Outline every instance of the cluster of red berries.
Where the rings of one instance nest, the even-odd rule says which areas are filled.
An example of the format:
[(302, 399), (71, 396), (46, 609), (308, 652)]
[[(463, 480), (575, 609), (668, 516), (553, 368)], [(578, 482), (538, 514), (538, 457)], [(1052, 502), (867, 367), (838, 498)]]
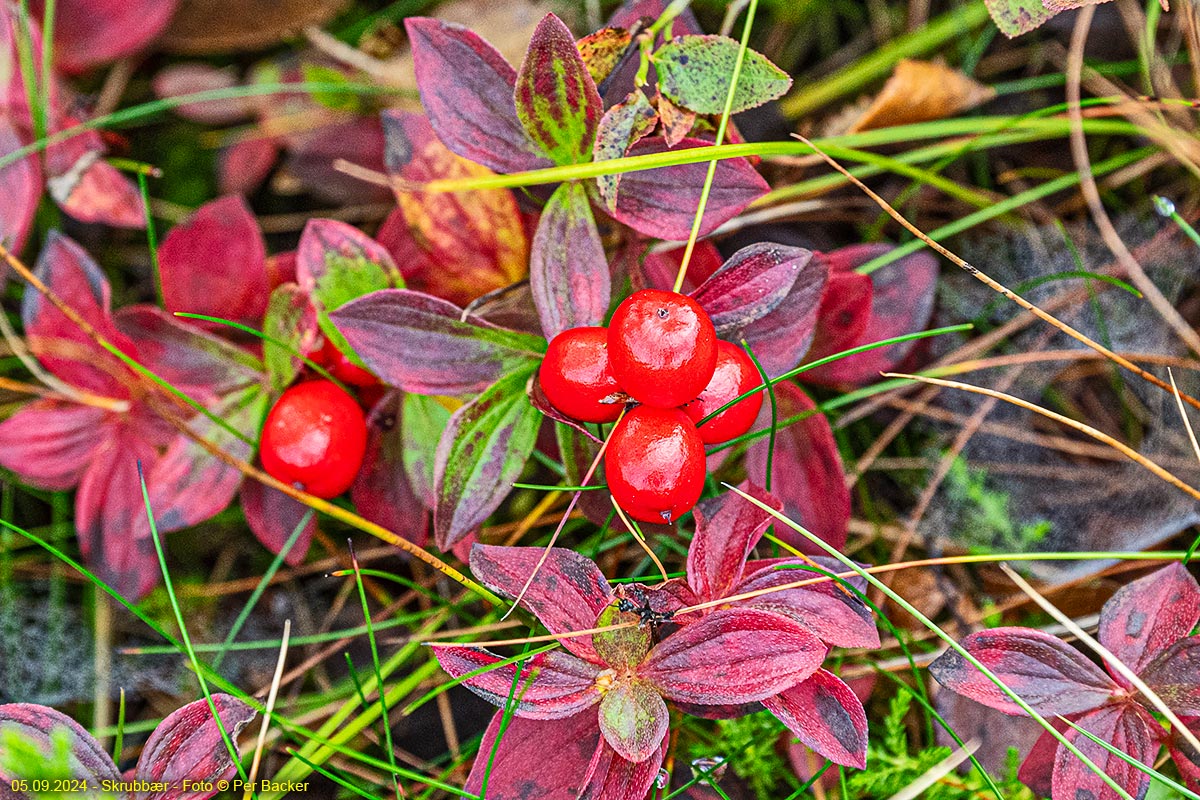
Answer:
[(718, 444), (746, 433), (755, 421), (762, 404), (761, 393), (752, 394), (700, 425), (702, 418), (762, 383), (754, 363), (742, 349), (718, 339), (710, 318), (694, 300), (678, 293), (644, 289), (630, 296), (615, 311), (608, 327), (582, 327), (563, 331), (550, 342), (538, 377), (547, 401), (564, 415), (583, 422), (604, 423), (619, 420), (608, 441), (604, 462), (608, 487), (621, 509), (643, 522), (669, 522), (690, 510), (701, 496), (706, 473), (704, 444)]
[(266, 419), (260, 441), (260, 458), (267, 473), (318, 497), (329, 499), (344, 493), (353, 483), (362, 465), (367, 443), (367, 426), (362, 406), (371, 407), (384, 390), (377, 378), (351, 361), (326, 339), (322, 348), (309, 355), (310, 359), (342, 383), (357, 388), (358, 399), (332, 381), (320, 378), (302, 381), (287, 389), (274, 404)]

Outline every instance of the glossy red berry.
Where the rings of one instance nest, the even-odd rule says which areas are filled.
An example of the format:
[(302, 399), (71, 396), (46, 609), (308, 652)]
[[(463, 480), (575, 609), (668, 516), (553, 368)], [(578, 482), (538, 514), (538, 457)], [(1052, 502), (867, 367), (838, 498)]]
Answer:
[(315, 362), (325, 368), (331, 376), (345, 384), (360, 387), (373, 386), (379, 384), (378, 378), (372, 373), (355, 364), (328, 339), (325, 339), (322, 348), (309, 358)]
[(630, 410), (614, 429), (605, 454), (605, 471), (609, 490), (624, 511), (639, 521), (661, 523), (675, 520), (693, 507), (701, 495), (706, 473), (704, 446), (692, 422), (682, 410), (640, 406)]
[(567, 416), (585, 422), (611, 422), (617, 419), (624, 406), (623, 402), (604, 402), (621, 393), (621, 389), (613, 375), (609, 360), (606, 329), (597, 327), (580, 327), (561, 332), (549, 343), (539, 374), (539, 381), (543, 392), (552, 406)]
[(355, 399), (329, 380), (314, 380), (297, 384), (284, 392), (268, 414), (260, 440), (260, 456), (264, 469), (279, 480), (299, 486), (311, 494), (327, 499), (340, 495), (351, 486), (361, 466), (366, 448), (367, 432), (364, 415)]
[(608, 333), (608, 349), (614, 375), (624, 390), (641, 403), (660, 408), (678, 407), (696, 398), (708, 384), (715, 368), (717, 339), (714, 327), (706, 312), (692, 299), (678, 293), (648, 289), (631, 294), (614, 312)]
[(705, 444), (715, 444), (728, 441), (747, 432), (753, 424), (761, 408), (763, 400), (761, 391), (744, 399), (719, 414), (701, 426), (700, 420), (735, 398), (761, 385), (761, 377), (753, 362), (744, 350), (726, 341), (719, 341), (717, 347), (717, 361), (713, 376), (707, 386), (696, 399), (683, 406), (683, 410), (697, 426), (698, 433)]

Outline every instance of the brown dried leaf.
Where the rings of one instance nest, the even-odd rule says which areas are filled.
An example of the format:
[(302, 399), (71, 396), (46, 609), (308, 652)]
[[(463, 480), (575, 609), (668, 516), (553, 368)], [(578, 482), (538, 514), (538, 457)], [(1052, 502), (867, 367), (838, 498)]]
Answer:
[(995, 95), (993, 90), (958, 71), (938, 63), (905, 59), (898, 63), (894, 72), (878, 95), (858, 120), (850, 127), (849, 132), (854, 132), (946, 118), (975, 107), (991, 99)]
[(264, 49), (298, 33), (308, 26), (321, 26), (328, 22), (348, 5), (348, 0), (183, 0), (160, 42), (162, 49), (172, 52), (192, 55)]

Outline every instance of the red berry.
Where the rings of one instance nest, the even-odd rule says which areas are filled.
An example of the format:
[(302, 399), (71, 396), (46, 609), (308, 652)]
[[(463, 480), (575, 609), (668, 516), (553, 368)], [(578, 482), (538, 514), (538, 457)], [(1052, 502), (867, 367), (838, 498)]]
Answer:
[(261, 436), (260, 455), (264, 469), (279, 480), (299, 486), (311, 494), (327, 499), (340, 495), (350, 487), (359, 471), (366, 448), (367, 432), (364, 415), (356, 401), (334, 383), (324, 380), (314, 380), (297, 384), (284, 392), (268, 414)]
[(571, 418), (587, 422), (611, 422), (617, 419), (625, 404), (621, 402), (603, 402), (621, 391), (610, 366), (607, 346), (608, 332), (601, 327), (580, 327), (561, 332), (549, 343), (539, 374), (539, 381), (544, 394), (554, 408)]
[(700, 497), (705, 480), (706, 468), (704, 446), (693, 424), (682, 410), (640, 406), (630, 410), (612, 432), (605, 455), (605, 468), (608, 487), (616, 501), (627, 514), (640, 521), (658, 523), (670, 522), (690, 510)]
[(312, 360), (326, 369), (336, 379), (346, 384), (361, 387), (373, 386), (379, 383), (378, 378), (373, 374), (355, 364), (328, 339), (325, 339), (323, 346), (315, 355), (309, 356)]
[(726, 341), (719, 341), (717, 347), (717, 363), (712, 379), (696, 399), (683, 406), (683, 410), (698, 427), (698, 432), (704, 444), (716, 444), (731, 440), (747, 432), (756, 419), (763, 402), (761, 392), (746, 398), (722, 412), (703, 425), (699, 424), (701, 419), (741, 395), (761, 385), (761, 377), (754, 364), (744, 350)]
[(717, 339), (714, 327), (708, 316), (694, 300), (678, 293), (647, 289), (632, 294), (615, 311), (609, 327), (608, 346), (614, 376), (627, 393), (644, 404), (661, 408), (678, 407), (696, 398), (708, 384), (715, 368)]

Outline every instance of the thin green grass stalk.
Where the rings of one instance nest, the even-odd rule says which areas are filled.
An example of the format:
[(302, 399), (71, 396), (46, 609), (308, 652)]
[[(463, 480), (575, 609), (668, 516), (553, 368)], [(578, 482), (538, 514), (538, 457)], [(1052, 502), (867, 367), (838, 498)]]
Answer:
[(368, 701), (364, 692), (360, 681), (358, 677), (358, 672), (348, 651), (343, 654), (348, 668), (348, 675), (354, 687), (360, 702), (364, 707), (368, 705)]
[(1106, 750), (1111, 754), (1116, 756), (1131, 766), (1147, 775), (1152, 779), (1189, 800), (1200, 800), (1200, 795), (1141, 762), (1073, 722), (1060, 715), (1057, 719), (1069, 726)]
[(986, 7), (981, 2), (970, 2), (950, 10), (918, 29), (887, 43), (832, 75), (816, 80), (797, 81), (802, 88), (779, 101), (781, 110), (789, 119), (798, 119), (833, 101), (858, 91), (889, 73), (900, 60), (933, 52), (966, 32), (986, 23), (988, 19)]
[[(407, 578), (396, 574), (374, 569), (366, 569), (360, 568), (359, 573), (364, 576), (372, 577), (396, 583), (408, 589), (438, 602), (444, 602), (445, 599), (433, 591)], [(354, 575), (354, 569), (341, 569), (328, 573), (329, 577), (345, 577)], [(457, 609), (461, 603), (446, 604), (450, 608)]]
[(278, 346), (302, 361), (307, 366), (319, 374), (323, 378), (337, 385), (349, 394), (353, 394), (349, 388), (320, 365), (302, 353), (292, 345), (253, 327), (234, 321), (223, 318), (201, 314), (185, 312), (173, 312), (174, 316), (190, 319), (197, 319), (223, 325), (250, 334), (261, 340)]
[[(480, 792), (481, 797), (487, 797), (487, 788), (501, 742), (513, 717), (517, 705), (536, 677), (537, 670), (533, 670), (522, 686), (521, 677), (522, 667), (518, 666), (514, 671), (514, 675), (502, 714), (500, 726), (489, 754), (484, 774), (481, 781)], [(525, 656), (528, 656), (529, 644), (524, 645)]]
[[(46, 136), (48, 128), (48, 120), (46, 114), (46, 105), (42, 101), (42, 88), (38, 82), (38, 72), (35, 62), (33, 48), (33, 25), (30, 14), (28, 0), (20, 0), (17, 10), (18, 14), (18, 33), (16, 45), (18, 54), (18, 63), (21, 73), (26, 102), (29, 109), (35, 138), (42, 138)], [(43, 48), (48, 45), (43, 39)]]
[[(381, 719), (388, 762), (392, 770), (394, 787), (398, 799), (403, 792), (395, 778), (396, 763), (391, 733), (391, 725), (376, 639), (368, 602), (357, 558), (351, 540), (347, 541), (358, 593), (364, 617), (378, 693)], [(361, 688), (355, 681), (361, 695)]]
[(218, 670), (226, 655), (229, 646), (233, 644), (245, 623), (287, 556), (298, 540), (301, 534), (315, 513), (312, 509), (308, 509), (271, 563), (237, 616), (224, 641), (222, 649), (218, 651), (212, 662), (212, 670)]
[(54, 78), (53, 68), (55, 47), (54, 38), (56, 19), (56, 0), (45, 0), (43, 7), (43, 16), (41, 29), (42, 35), (42, 56), (40, 68), (40, 90), (41, 112), (43, 123), (48, 131), (53, 105)]
[(289, 748), (288, 752), (311, 768), (312, 770), (354, 794), (367, 800), (378, 800), (375, 796), (320, 766), (309, 761), (293, 749)]
[(166, 590), (180, 633), (180, 639), (192, 665), (201, 689), (231, 759), (237, 769), (239, 776), (244, 783), (248, 780), (241, 763), (237, 748), (226, 729), (214, 702), (200, 661), (190, 643), (190, 637), (178, 602), (165, 558), (165, 554), (151, 505), (140, 460), (137, 465), (143, 500), (156, 553), (163, 576)]
[[(283, 640), (265, 640), (228, 643), (193, 643), (193, 649), (198, 653), (242, 652), (266, 649), (279, 649)], [(366, 626), (357, 626), (350, 628), (324, 632), (317, 634), (291, 637), (290, 642), (297, 646), (319, 644), (366, 635)], [(180, 652), (170, 645), (148, 645), (123, 649), (123, 653), (131, 655), (162, 655)], [(413, 613), (391, 620), (386, 620), (375, 624), (375, 630), (393, 629), (409, 624), (422, 618), (422, 614)]]
[[(124, 735), (126, 731), (125, 723), (126, 721), (126, 696), (125, 689), (122, 687), (119, 694), (118, 714), (113, 749), (113, 761), (118, 767), (122, 758), (123, 752)], [(95, 731), (94, 735), (100, 736), (100, 731)]]
[(608, 485), (571, 486), (518, 483), (512, 484), (514, 488), (529, 489), (544, 491), (596, 491), (606, 489)]
[[(759, 0), (749, 0), (746, 19), (737, 55), (734, 64), (724, 106), (715, 136), (714, 146), (720, 147), (724, 142), (732, 110), (733, 103), (748, 47), (748, 43)], [(719, 160), (711, 160), (708, 165), (706, 176), (700, 195), (694, 220), (672, 291), (677, 293), (681, 290), (702, 223)]]
[(1073, 755), (1103, 780), (1105, 784), (1125, 800), (1133, 800), (1127, 792), (1065, 737), (1048, 721), (988, 668), (935, 623), (888, 586), (820, 538), (786, 516), (748, 494), (729, 484), (724, 484), (727, 488), (763, 510), (807, 539), (827, 554), (864, 578), (940, 638), (980, 672), (1020, 708), (1053, 736)]
[(163, 289), (158, 248), (158, 239), (153, 215), (151, 209), (147, 175), (144, 171), (140, 170), (136, 173), (139, 190), (144, 207), (147, 239), (150, 255), (156, 295), (159, 305), (165, 308), (166, 304)]
[[(864, 352), (912, 340), (952, 333), (965, 332), (974, 329), (971, 323), (961, 323), (956, 325), (942, 327), (891, 338), (858, 346), (803, 364), (772, 379), (764, 377), (764, 383), (736, 397), (701, 419), (697, 426), (702, 425), (737, 403), (766, 389), (770, 391), (774, 385), (826, 364)], [(760, 366), (760, 374), (763, 374)]]
[[(957, 234), (1002, 215), (1010, 211), (1055, 193), (1079, 185), (1080, 177), (1077, 172), (1071, 172), (998, 202), (990, 207), (974, 212), (929, 232), (929, 238), (939, 240)], [(860, 274), (868, 274), (928, 246), (922, 240), (914, 239), (856, 268)], [(1093, 165), (1093, 172), (1098, 177), (1115, 171), (1152, 155), (1157, 148), (1148, 146), (1115, 156)]]
[(561, 646), (559, 642), (554, 643), (531, 650), (526, 650), (519, 654), (470, 671), (457, 678), (453, 678), (439, 685), (403, 708), (401, 712), (402, 716), (409, 716), (422, 706), (454, 687), (479, 675), (513, 664), (523, 661), (549, 651), (556, 649)]

